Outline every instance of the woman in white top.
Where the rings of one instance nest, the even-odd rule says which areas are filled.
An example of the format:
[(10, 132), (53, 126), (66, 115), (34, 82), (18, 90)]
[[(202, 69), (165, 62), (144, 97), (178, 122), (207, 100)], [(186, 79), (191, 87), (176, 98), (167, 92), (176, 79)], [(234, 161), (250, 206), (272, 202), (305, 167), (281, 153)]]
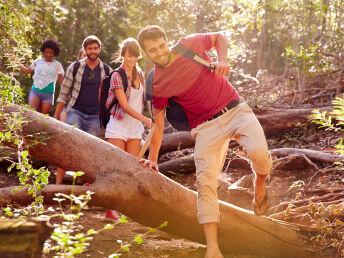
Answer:
[(54, 99), (55, 85), (58, 78), (61, 85), (63, 81), (64, 71), (61, 63), (54, 59), (54, 57), (59, 55), (60, 51), (60, 48), (56, 41), (51, 40), (47, 40), (43, 42), (42, 48), (40, 48), (43, 58), (39, 58), (35, 60), (33, 64), (28, 68), (19, 63), (19, 68), (26, 74), (34, 72), (33, 81), (34, 81), (29, 96), (29, 105), (37, 111), (46, 114), (50, 112), (51, 108), (54, 103)]
[(127, 78), (128, 86), (125, 92), (122, 79), (118, 72), (113, 72), (111, 79), (109, 93), (107, 100), (106, 106), (109, 107), (115, 98), (119, 101), (111, 110), (110, 120), (106, 127), (105, 136), (106, 140), (136, 157), (140, 151), (143, 128), (143, 123), (150, 129), (153, 121), (142, 114), (145, 95), (145, 85), (143, 75), (141, 71), (137, 66), (137, 63), (140, 56), (140, 51), (138, 43), (134, 38), (128, 38), (122, 42), (118, 56), (122, 62), (120, 69), (124, 70)]

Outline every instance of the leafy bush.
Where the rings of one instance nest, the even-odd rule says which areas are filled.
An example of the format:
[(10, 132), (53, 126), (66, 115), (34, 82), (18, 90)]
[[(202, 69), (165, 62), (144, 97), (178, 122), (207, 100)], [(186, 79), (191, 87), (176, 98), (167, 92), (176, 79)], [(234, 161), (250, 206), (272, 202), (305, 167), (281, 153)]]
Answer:
[[(339, 131), (344, 133), (344, 99), (340, 97), (336, 97), (332, 102), (334, 107), (333, 111), (328, 113), (327, 111), (321, 112), (317, 109), (313, 111), (313, 114), (309, 116), (311, 117), (313, 123), (320, 125), (320, 128), (324, 128), (327, 130), (335, 131), (337, 132)], [(344, 138), (341, 138), (336, 146), (334, 146), (337, 150), (335, 151), (343, 155), (344, 155), (344, 143), (343, 145)]]

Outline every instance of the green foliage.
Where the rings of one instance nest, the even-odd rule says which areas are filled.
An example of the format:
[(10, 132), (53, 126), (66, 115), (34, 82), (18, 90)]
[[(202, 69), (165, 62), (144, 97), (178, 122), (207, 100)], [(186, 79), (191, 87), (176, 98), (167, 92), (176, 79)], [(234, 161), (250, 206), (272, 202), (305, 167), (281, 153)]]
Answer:
[[(312, 118), (312, 122), (317, 124), (321, 127), (319, 128), (324, 128), (327, 130), (337, 131), (344, 132), (343, 126), (344, 124), (344, 99), (340, 97), (336, 97), (336, 99), (332, 101), (334, 108), (332, 112), (321, 112), (317, 109), (313, 110), (313, 114), (309, 116), (311, 120)], [(344, 155), (344, 143), (343, 145), (344, 138), (341, 138), (336, 146), (333, 146), (338, 149), (336, 151), (342, 155)]]
[[(321, 204), (310, 203), (309, 208), (309, 212), (306, 217), (309, 219), (315, 218), (316, 222), (313, 226), (319, 230), (319, 233), (318, 233), (310, 239), (318, 244), (326, 247), (339, 248), (343, 238), (344, 223), (342, 220), (344, 213), (344, 208), (336, 205), (331, 205), (327, 207)], [(322, 112), (318, 110), (313, 110), (313, 114), (309, 116), (313, 123), (319, 124), (320, 128), (324, 128), (327, 130), (344, 132), (343, 126), (344, 122), (344, 99), (339, 97), (332, 101), (334, 108), (332, 112), (327, 113), (326, 111)], [(344, 155), (344, 146), (343, 142), (344, 138), (341, 138), (336, 146), (334, 146), (341, 155)], [(344, 256), (344, 252), (342, 252), (340, 256)], [(335, 163), (338, 165), (341, 163), (337, 162)]]
[[(69, 195), (58, 193), (55, 199), (53, 199), (59, 203), (59, 209), (55, 211), (51, 207), (50, 210), (56, 213), (49, 216), (50, 219), (56, 217), (61, 217), (63, 221), (54, 224), (54, 231), (51, 237), (55, 244), (50, 246), (47, 242), (44, 250), (46, 254), (53, 251), (60, 257), (73, 257), (74, 255), (83, 253), (89, 245), (89, 241), (93, 239), (92, 236), (100, 233), (105, 230), (111, 230), (115, 228), (115, 226), (121, 223), (128, 223), (126, 216), (121, 216), (120, 220), (112, 224), (107, 224), (101, 229), (96, 230), (92, 229), (87, 230), (87, 232), (83, 232), (83, 227), (79, 221), (78, 221), (83, 214), (82, 211), (88, 208), (87, 204), (91, 199), (92, 192), (87, 191), (86, 194), (75, 196), (73, 192)], [(145, 236), (163, 227), (167, 226), (167, 222), (165, 222), (158, 227), (149, 229), (146, 233), (142, 234), (136, 235), (133, 240), (128, 243), (124, 243), (120, 240), (116, 241), (120, 244), (120, 248), (108, 257), (119, 257), (121, 251), (129, 252), (130, 246), (134, 243), (142, 244)], [(70, 201), (70, 209), (65, 211), (62, 204), (64, 201)], [(73, 182), (75, 183), (76, 177), (83, 174), (79, 172), (73, 176)]]
[[(65, 67), (74, 60), (83, 40), (87, 35), (94, 34), (98, 36), (103, 43), (101, 59), (109, 63), (118, 48), (118, 43), (127, 37), (136, 37), (139, 30), (147, 24), (157, 24), (166, 29), (168, 37), (174, 44), (179, 37), (192, 33), (201, 32), (224, 31), (228, 37), (230, 49), (228, 55), (232, 68), (236, 71), (255, 75), (257, 71), (267, 69), (272, 72), (282, 73), (286, 64), (296, 67), (306, 75), (310, 73), (330, 73), (338, 68), (340, 64), (339, 59), (334, 59), (335, 54), (340, 57), (343, 51), (344, 25), (341, 21), (344, 17), (344, 6), (340, 0), (329, 1), (317, 0), (313, 1), (305, 0), (280, 1), (274, 0), (248, 0), (201, 1), (191, 0), (187, 1), (175, 0), (149, 0), (145, 1), (131, 0), (99, 0), (25, 1), (2, 1), (0, 8), (0, 36), (3, 43), (0, 52), (0, 57), (5, 57), (10, 50), (23, 62), (28, 62), (39, 55), (38, 49), (43, 39), (50, 38), (57, 40), (61, 43), (62, 50), (58, 59)], [(320, 48), (333, 55), (318, 54)], [(26, 80), (25, 85), (29, 87), (31, 82)], [(0, 65), (0, 70), (4, 71), (5, 67)], [(303, 81), (303, 73), (298, 80)], [(232, 80), (236, 80), (235, 75)]]
[(289, 46), (285, 48), (285, 56), (288, 62), (293, 66), (299, 68), (303, 72), (307, 72), (312, 67), (312, 63), (317, 55), (317, 49), (314, 47), (307, 48), (307, 49), (302, 46), (300, 46), (298, 50), (293, 48)]
[[(45, 38), (58, 38), (62, 44), (61, 61), (66, 64), (77, 52), (81, 45), (83, 38), (90, 34), (96, 34), (103, 43), (102, 59), (109, 63), (112, 54), (117, 48), (118, 39), (127, 37), (119, 27), (122, 23), (118, 21), (126, 16), (123, 7), (118, 0), (116, 8), (113, 1), (80, 1), (76, 0), (64, 1), (49, 1), (45, 0), (33, 2), (25, 1), (0, 2), (0, 34), (2, 45), (0, 52), (0, 103), (0, 119), (2, 123), (0, 134), (0, 146), (9, 143), (16, 149), (18, 160), (14, 161), (8, 159), (12, 164), (8, 167), (8, 172), (16, 170), (21, 185), (14, 191), (24, 190), (35, 199), (28, 207), (17, 208), (11, 205), (1, 210), (5, 217), (23, 218), (33, 216), (44, 216), (50, 219), (58, 217), (61, 223), (54, 223), (54, 231), (51, 238), (55, 243), (50, 246), (46, 245), (45, 252), (53, 251), (59, 256), (72, 257), (85, 251), (93, 235), (97, 234), (106, 229), (112, 229), (119, 223), (127, 223), (127, 219), (123, 215), (117, 223), (105, 225), (101, 230), (90, 229), (86, 232), (82, 231), (83, 227), (78, 221), (83, 214), (82, 210), (87, 209), (87, 204), (91, 198), (92, 193), (88, 191), (86, 194), (75, 196), (73, 192), (69, 195), (60, 193), (56, 194), (55, 200), (59, 203), (59, 208), (55, 210), (52, 208), (44, 209), (42, 191), (47, 184), (50, 171), (45, 168), (36, 169), (32, 165), (27, 149), (37, 144), (46, 144), (45, 141), (51, 136), (47, 133), (40, 131), (33, 132), (29, 135), (23, 136), (21, 132), (23, 126), (31, 121), (25, 120), (21, 108), (18, 112), (6, 113), (2, 110), (12, 104), (24, 104), (23, 86), (18, 83), (17, 64), (29, 62), (38, 55), (40, 45)], [(129, 247), (135, 242), (141, 244), (145, 235), (168, 224), (164, 223), (157, 228), (153, 229), (142, 235), (137, 235), (133, 241), (122, 245), (113, 257), (118, 257), (121, 251), (129, 251)], [(70, 201), (70, 208), (66, 211), (61, 204), (65, 201)], [(83, 175), (81, 171), (73, 175), (73, 188), (77, 176)], [(83, 19), (86, 12), (89, 19)], [(62, 46), (72, 46), (67, 49)], [(45, 215), (49, 212), (54, 215)], [(69, 24), (73, 24), (72, 29)]]
[[(341, 205), (330, 205), (326, 207), (323, 203), (315, 203), (311, 202), (308, 206), (306, 213), (302, 216), (311, 226), (315, 230), (312, 230), (312, 235), (310, 239), (313, 242), (318, 246), (322, 246), (322, 249), (329, 248), (334, 248), (338, 249), (343, 238), (344, 221), (343, 223), (344, 210)], [(291, 216), (294, 214), (293, 209), (297, 207), (293, 204), (289, 204), (285, 212), (285, 216)], [(297, 200), (301, 193), (297, 193)], [(344, 255), (342, 252), (341, 257)]]
[(299, 188), (304, 186), (305, 184), (305, 182), (301, 180), (300, 180), (293, 182), (293, 183), (289, 188), (289, 190), (293, 188)]
[(107, 63), (111, 62), (112, 55), (118, 48), (118, 43), (126, 37), (125, 32), (119, 27), (123, 24), (125, 17), (124, 7), (120, 1), (109, 1), (101, 0), (93, 1), (66, 0), (64, 1), (54, 1), (52, 6), (48, 0), (45, 5), (43, 6), (47, 25), (49, 29), (46, 36), (57, 39), (61, 44), (61, 52), (59, 60), (65, 67), (76, 59), (78, 51), (82, 46), (82, 42), (85, 37), (92, 34), (97, 36), (103, 44), (100, 58)]
[[(198, 32), (224, 31), (229, 41), (229, 50), (228, 57), (232, 67), (238, 73), (249, 73), (255, 75), (258, 70), (268, 69), (272, 72), (281, 73), (287, 66), (297, 70), (299, 88), (303, 87), (305, 78), (317, 73), (329, 74), (341, 67), (341, 59), (343, 51), (344, 27), (344, 10), (343, 1), (303, 0), (239, 0), (209, 1), (155, 0), (140, 1), (136, 0), (52, 0), (33, 1), (29, 0), (0, 1), (0, 110), (12, 103), (23, 104), (26, 90), (31, 84), (31, 80), (19, 72), (12, 59), (24, 64), (30, 64), (34, 58), (39, 57), (39, 48), (43, 40), (49, 38), (57, 40), (61, 43), (61, 54), (58, 58), (65, 68), (74, 60), (83, 40), (87, 35), (94, 34), (100, 38), (103, 44), (100, 58), (109, 64), (112, 55), (118, 48), (118, 43), (128, 37), (136, 37), (139, 30), (147, 24), (157, 24), (166, 29), (169, 38), (174, 44), (179, 37)], [(0, 111), (0, 121), (6, 121), (0, 132), (0, 146), (5, 142), (11, 142), (16, 148), (18, 160), (9, 167), (9, 171), (16, 170), (20, 181), (20, 188), (26, 189), (35, 199), (32, 205), (23, 209), (8, 207), (3, 210), (6, 215), (20, 217), (42, 214), (46, 212), (42, 205), (43, 198), (40, 194), (46, 184), (50, 172), (44, 168), (36, 169), (32, 167), (27, 150), (29, 144), (44, 144), (49, 135), (42, 132), (33, 132), (26, 140), (21, 134), (21, 128), (26, 122), (21, 112), (8, 115)], [(58, 228), (54, 237), (57, 242), (54, 248), (58, 252), (65, 255), (72, 255), (83, 252), (87, 246), (87, 242), (97, 231), (92, 229), (85, 233), (77, 230), (76, 224), (83, 208), (87, 207), (89, 195), (78, 197), (72, 195), (58, 195), (57, 200), (69, 200), (73, 212), (61, 214), (65, 221)], [(333, 101), (335, 108), (330, 114), (315, 111), (312, 116), (313, 122), (328, 130), (343, 131), (344, 115), (344, 101), (341, 97)], [(131, 243), (122, 243), (117, 255), (122, 251), (128, 251), (132, 242), (142, 243), (143, 236), (138, 235)], [(338, 152), (344, 156), (344, 140), (340, 139), (336, 147)], [(342, 224), (337, 221), (321, 222), (329, 229), (333, 223)], [(325, 229), (317, 239), (322, 239), (324, 235), (334, 237)], [(232, 81), (238, 83), (241, 79), (233, 76)], [(302, 186), (302, 182), (295, 182), (293, 186), (298, 187)], [(109, 224), (103, 229), (112, 229), (115, 225)], [(120, 223), (125, 223), (126, 219), (122, 217)], [(270, 98), (256, 101), (270, 101)], [(271, 100), (276, 97), (272, 93)]]
[[(4, 125), (0, 132), (0, 146), (3, 146), (5, 142), (10, 143), (15, 147), (18, 159), (16, 162), (9, 159), (7, 160), (12, 163), (8, 169), (8, 173), (15, 169), (21, 185), (15, 190), (16, 192), (22, 189), (27, 189), (28, 194), (32, 196), (34, 200), (30, 207), (27, 207), (27, 210), (17, 214), (16, 216), (21, 216), (21, 214), (27, 214), (32, 213), (39, 215), (43, 210), (43, 197), (40, 193), (48, 182), (48, 178), (51, 172), (44, 168), (34, 169), (30, 161), (28, 154), (29, 145), (25, 144), (26, 140), (21, 132), (22, 128), (28, 121), (24, 119), (23, 112), (26, 112), (22, 110), (18, 112), (7, 113), (3, 112), (4, 108), (13, 103), (22, 103), (23, 101), (21, 89), (18, 82), (14, 78), (0, 72), (0, 93), (1, 97), (0, 106), (0, 119)], [(33, 133), (31, 138), (34, 139), (33, 143), (36, 144), (41, 143), (36, 139), (44, 137), (39, 133)]]
[(309, 212), (306, 217), (309, 219), (318, 218), (313, 226), (320, 231), (316, 235), (311, 237), (311, 241), (313, 241), (319, 245), (335, 248), (339, 247), (343, 237), (344, 222), (342, 220), (344, 213), (344, 209), (337, 205), (331, 205), (327, 207), (321, 204), (310, 203), (309, 208)]
[(298, 89), (303, 89), (304, 87), (306, 77), (312, 73), (312, 72), (316, 72), (316, 68), (317, 48), (312, 46), (313, 47), (305, 48), (302, 45), (297, 49), (294, 47), (289, 46), (285, 48), (285, 53), (282, 55), (285, 56), (286, 60), (292, 67), (296, 68), (297, 73)]
[(22, 91), (19, 83), (16, 79), (1, 72), (0, 73), (0, 106), (4, 106), (8, 103), (24, 104), (24, 99), (23, 97), (24, 95)]
[(168, 225), (168, 222), (166, 221), (159, 226), (155, 228), (150, 228), (147, 232), (143, 234), (139, 234), (135, 236), (133, 240), (127, 243), (123, 243), (120, 239), (116, 242), (120, 244), (120, 248), (115, 251), (115, 253), (110, 255), (109, 258), (119, 258), (119, 257), (123, 251), (125, 252), (129, 252), (130, 250), (130, 248), (134, 243), (141, 244), (143, 243), (144, 236), (145, 237), (151, 233), (152, 233)]
[[(49, 216), (50, 219), (56, 217), (61, 217), (63, 221), (54, 224), (54, 231), (51, 236), (51, 239), (56, 243), (51, 246), (46, 243), (44, 251), (47, 253), (54, 250), (59, 257), (72, 257), (85, 251), (89, 244), (88, 241), (92, 240), (92, 235), (98, 234), (97, 230), (91, 229), (85, 233), (81, 231), (83, 227), (78, 221), (83, 214), (82, 210), (88, 208), (87, 204), (91, 199), (92, 192), (88, 191), (87, 190), (86, 194), (75, 196), (72, 192), (70, 195), (59, 193), (55, 194), (57, 198), (53, 199), (59, 203), (59, 209), (55, 211), (55, 214)], [(71, 202), (69, 210), (65, 211), (61, 203), (67, 200)]]
[[(6, 56), (10, 51), (17, 56), (26, 56), (30, 58), (32, 54), (31, 51), (32, 46), (35, 45), (42, 40), (41, 36), (42, 31), (40, 27), (35, 25), (40, 23), (39, 18), (39, 9), (35, 7), (27, 1), (0, 1), (0, 32), (1, 40), (0, 57)], [(4, 71), (5, 66), (0, 67), (0, 71)]]

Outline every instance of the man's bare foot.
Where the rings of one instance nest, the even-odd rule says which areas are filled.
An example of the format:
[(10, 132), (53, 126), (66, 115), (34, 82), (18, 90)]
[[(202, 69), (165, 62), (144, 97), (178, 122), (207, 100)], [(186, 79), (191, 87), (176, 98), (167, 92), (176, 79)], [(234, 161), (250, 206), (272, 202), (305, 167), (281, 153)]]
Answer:
[(218, 247), (210, 248), (212, 247), (207, 247), (207, 252), (206, 250), (205, 258), (223, 258), (223, 256), (219, 248)]
[(265, 181), (266, 176), (264, 175), (257, 174), (256, 177), (254, 185), (254, 198), (252, 203), (254, 211), (256, 215), (263, 215), (266, 211), (269, 205), (268, 197), (267, 195)]
[(217, 223), (215, 222), (211, 222), (213, 223), (207, 223), (203, 224), (203, 227), (207, 245), (207, 250), (205, 256), (205, 258), (223, 258), (223, 257), (220, 250), (218, 245), (217, 232)]

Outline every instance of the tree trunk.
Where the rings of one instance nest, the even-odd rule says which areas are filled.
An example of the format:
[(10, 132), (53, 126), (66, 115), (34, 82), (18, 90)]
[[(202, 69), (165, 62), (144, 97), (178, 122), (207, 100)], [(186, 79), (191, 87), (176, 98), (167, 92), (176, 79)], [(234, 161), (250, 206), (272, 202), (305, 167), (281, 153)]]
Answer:
[(48, 222), (37, 220), (29, 221), (21, 219), (1, 219), (0, 224), (0, 257), (12, 258), (21, 257), (26, 258), (37, 257), (41, 257), (44, 243), (50, 236), (52, 232), (53, 228), (46, 223)]
[(314, 109), (318, 109), (322, 111), (326, 110), (328, 111), (333, 109), (332, 105), (331, 107), (320, 107), (300, 108), (294, 109), (296, 108), (288, 109), (276, 108), (272, 108), (261, 110), (257, 110), (255, 111), (257, 118), (261, 124), (264, 130), (266, 136), (277, 135), (281, 134), (294, 128), (300, 126), (307, 124), (310, 122), (309, 116)]
[(279, 149), (275, 149), (270, 151), (271, 154), (280, 157), (282, 157), (295, 154), (302, 154), (308, 157), (309, 159), (314, 160), (330, 163), (338, 162), (340, 161), (344, 161), (344, 157), (342, 155), (338, 155), (327, 153), (320, 151), (310, 150), (306, 149), (286, 148), (281, 148)]
[[(93, 182), (92, 186), (75, 186), (75, 194), (90, 190), (94, 192), (90, 205), (94, 205), (117, 210), (144, 225), (156, 227), (164, 221), (168, 221), (168, 226), (161, 230), (200, 243), (205, 243), (202, 229), (197, 220), (197, 194), (161, 174), (150, 170), (141, 166), (135, 157), (98, 138), (88, 134), (54, 119), (29, 110), (24, 109), (23, 116), (31, 122), (24, 126), (22, 131), (22, 135), (31, 135), (33, 131), (41, 130), (50, 134), (50, 138), (45, 141), (46, 145), (39, 144), (29, 149), (31, 155), (69, 170), (84, 171), (87, 182)], [(240, 254), (246, 254), (265, 257), (306, 257), (310, 254), (310, 250), (296, 226), (284, 222), (257, 216), (251, 212), (221, 201), (220, 206), (221, 219), (218, 230), (220, 248), (225, 252)], [(1, 205), (16, 201), (21, 203), (28, 200), (24, 191), (13, 194), (8, 188), (0, 189)], [(56, 192), (70, 192), (72, 186), (48, 185), (44, 191), (45, 201), (51, 200)], [(6, 113), (15, 112), (19, 110), (18, 106), (11, 106), (4, 109)], [(5, 123), (1, 120), (2, 131)]]

